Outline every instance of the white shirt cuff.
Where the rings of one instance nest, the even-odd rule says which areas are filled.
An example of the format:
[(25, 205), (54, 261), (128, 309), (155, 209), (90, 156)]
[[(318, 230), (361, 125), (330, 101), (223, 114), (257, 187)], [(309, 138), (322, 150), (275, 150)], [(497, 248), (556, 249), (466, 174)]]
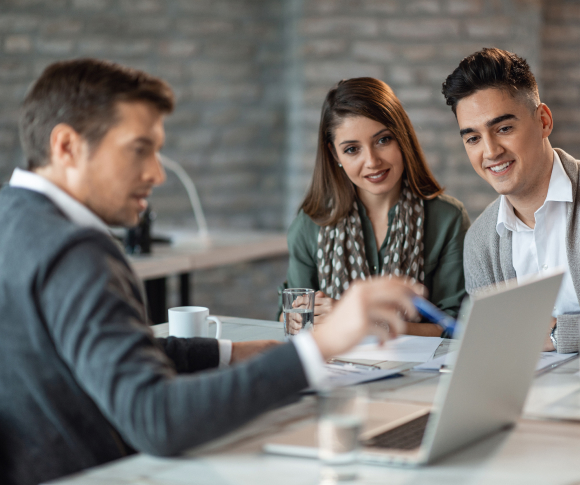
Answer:
[(232, 341), (228, 340), (218, 339), (219, 359), (219, 363), (218, 367), (221, 368), (229, 365), (231, 361), (232, 351)]
[(319, 349), (314, 340), (310, 332), (302, 332), (292, 338), (292, 343), (294, 344), (302, 365), (310, 388), (314, 389), (318, 389), (322, 387), (327, 378), (327, 373), (325, 367), (325, 363)]

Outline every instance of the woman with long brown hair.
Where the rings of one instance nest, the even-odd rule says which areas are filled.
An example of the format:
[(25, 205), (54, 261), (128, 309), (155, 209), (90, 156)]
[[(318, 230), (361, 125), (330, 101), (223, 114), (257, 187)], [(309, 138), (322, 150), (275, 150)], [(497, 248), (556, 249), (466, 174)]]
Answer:
[[(463, 270), (463, 240), (470, 222), (462, 203), (446, 195), (430, 171), (411, 123), (399, 100), (387, 84), (374, 78), (355, 78), (342, 81), (329, 91), (323, 104), (318, 139), (318, 146), (312, 182), (297, 217), (289, 229), (288, 240), (290, 259), (286, 285), (290, 287), (312, 288), (317, 290), (315, 298), (315, 324), (320, 323), (353, 280), (388, 274), (408, 277), (426, 286), (429, 300), (454, 317), (465, 294)], [(438, 336), (443, 332), (438, 325), (408, 321), (407, 334)]]

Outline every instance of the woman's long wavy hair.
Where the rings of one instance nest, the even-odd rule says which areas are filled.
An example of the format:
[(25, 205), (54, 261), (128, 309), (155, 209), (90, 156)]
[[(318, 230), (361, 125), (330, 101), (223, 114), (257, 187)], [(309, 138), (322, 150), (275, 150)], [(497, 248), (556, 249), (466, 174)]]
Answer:
[(442, 193), (444, 189), (439, 185), (428, 166), (412, 125), (398, 98), (387, 84), (374, 78), (362, 77), (341, 81), (329, 91), (323, 104), (319, 129), (317, 153), (312, 182), (301, 208), (314, 221), (321, 226), (334, 225), (349, 214), (356, 196), (356, 188), (338, 164), (334, 149), (335, 130), (345, 118), (352, 116), (362, 116), (383, 124), (391, 131), (402, 152), (404, 168), (403, 177), (407, 179), (411, 190), (417, 196), (425, 200), (434, 198)]

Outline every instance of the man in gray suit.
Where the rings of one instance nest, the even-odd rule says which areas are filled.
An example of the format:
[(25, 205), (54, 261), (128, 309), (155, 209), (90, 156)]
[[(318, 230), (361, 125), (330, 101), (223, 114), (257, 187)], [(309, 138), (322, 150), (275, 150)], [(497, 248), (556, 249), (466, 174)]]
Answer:
[(144, 73), (105, 62), (87, 59), (57, 63), (48, 67), (32, 87), (21, 109), (20, 132), (29, 170), (16, 169), (8, 186), (0, 191), (0, 483), (7, 485), (43, 482), (140, 451), (163, 455), (174, 454), (229, 432), (305, 388), (323, 383), (325, 360), (354, 346), (366, 333), (382, 331), (371, 322), (388, 321), (393, 333), (403, 328), (400, 313), (416, 314), (410, 299), (419, 291), (400, 281), (376, 280), (356, 284), (316, 333), (306, 333), (283, 345), (268, 341), (237, 343), (207, 339), (156, 339), (148, 328), (140, 284), (120, 249), (110, 236), (106, 225), (135, 226), (153, 186), (164, 182), (164, 173), (157, 154), (164, 142), (163, 118), (173, 109), (173, 93), (165, 83)]
[(443, 84), (443, 94), (456, 116), (466, 152), (475, 171), (501, 195), (484, 211), (467, 232), (464, 249), (464, 266), (467, 292), (473, 293), (485, 287), (515, 278), (521, 282), (531, 275), (559, 267), (568, 269), (553, 311), (544, 350), (556, 350), (562, 353), (578, 351), (578, 324), (580, 320), (580, 213), (578, 209), (579, 170), (580, 162), (560, 149), (553, 149), (548, 138), (554, 126), (550, 108), (540, 101), (536, 81), (526, 61), (512, 53), (494, 48), (486, 48), (465, 58)]

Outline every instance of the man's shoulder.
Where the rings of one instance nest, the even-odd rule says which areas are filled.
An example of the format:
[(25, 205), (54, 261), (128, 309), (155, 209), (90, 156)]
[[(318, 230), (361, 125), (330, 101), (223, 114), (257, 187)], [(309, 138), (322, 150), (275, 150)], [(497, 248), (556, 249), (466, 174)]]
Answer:
[(468, 230), (466, 235), (465, 244), (466, 250), (476, 249), (477, 250), (489, 247), (491, 241), (499, 237), (496, 230), (497, 220), (501, 198), (499, 197), (487, 206), (481, 214), (477, 217)]
[(0, 252), (20, 253), (29, 255), (34, 254), (36, 258), (26, 258), (39, 263), (44, 260), (50, 259), (65, 248), (78, 243), (89, 241), (114, 251), (115, 245), (109, 236), (95, 229), (80, 226), (72, 222), (44, 195), (27, 189), (8, 187), (0, 189)]

